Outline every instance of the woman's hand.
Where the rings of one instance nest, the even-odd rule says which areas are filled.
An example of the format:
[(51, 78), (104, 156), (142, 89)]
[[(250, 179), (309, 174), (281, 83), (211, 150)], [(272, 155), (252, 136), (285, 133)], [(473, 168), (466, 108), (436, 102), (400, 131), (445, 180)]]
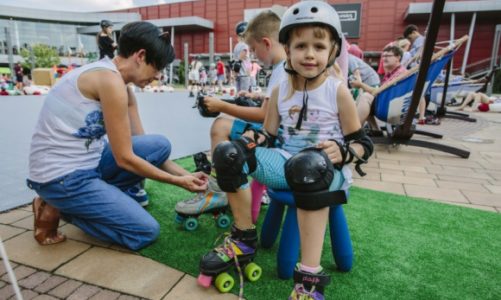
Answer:
[(202, 192), (206, 190), (207, 190), (208, 184), (208, 175), (202, 172), (197, 172), (189, 175), (179, 176), (179, 182), (175, 184), (191, 192)]
[(327, 154), (330, 161), (334, 164), (336, 164), (342, 162), (343, 157), (340, 149), (337, 143), (333, 141), (322, 141), (324, 142), (320, 142), (317, 146), (317, 148), (323, 149), (326, 154)]

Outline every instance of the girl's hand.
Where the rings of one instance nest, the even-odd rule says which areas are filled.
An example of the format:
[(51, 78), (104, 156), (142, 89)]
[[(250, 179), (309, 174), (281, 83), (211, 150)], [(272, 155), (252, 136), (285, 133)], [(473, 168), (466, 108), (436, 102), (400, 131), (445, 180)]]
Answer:
[(211, 112), (220, 112), (221, 110), (222, 104), (223, 106), (225, 102), (221, 100), (214, 97), (209, 96), (205, 96), (207, 97), (204, 97), (204, 103), (207, 108), (208, 111)]
[(330, 161), (334, 164), (336, 164), (342, 162), (342, 154), (337, 143), (333, 141), (321, 141), (317, 146), (317, 148), (323, 149), (326, 154), (327, 154)]

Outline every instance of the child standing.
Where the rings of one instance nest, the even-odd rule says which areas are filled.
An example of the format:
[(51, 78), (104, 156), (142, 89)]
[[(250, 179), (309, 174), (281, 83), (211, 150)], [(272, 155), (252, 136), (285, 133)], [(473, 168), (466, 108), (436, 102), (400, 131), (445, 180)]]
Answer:
[[(291, 6), (284, 14), (280, 25), (279, 38), (287, 54), (287, 65), (288, 81), (284, 81), (274, 88), (269, 102), (263, 131), (259, 133), (248, 131), (240, 139), (220, 143), (214, 150), (213, 162), (217, 175), (217, 181), (222, 190), (226, 192), (234, 217), (231, 233), (222, 244), (202, 257), (200, 267), (202, 275), (210, 276), (237, 260), (243, 264), (257, 255), (257, 231), (251, 220), (251, 195), (247, 178), (248, 174), (272, 189), (292, 189), (296, 203), (301, 246), (301, 260), (296, 266), (294, 279), (295, 285), (289, 299), (305, 299), (324, 300), (323, 292), (330, 279), (320, 266), (320, 261), (330, 206), (346, 202), (346, 193), (352, 181), (349, 163), (355, 162), (358, 170), (360, 164), (365, 163), (373, 151), (372, 143), (361, 128), (354, 101), (348, 89), (340, 80), (328, 75), (328, 69), (333, 65), (341, 47), (342, 33), (339, 17), (333, 7), (323, 1), (304, 1)], [(272, 148), (279, 133), (284, 141), (281, 149)], [(278, 127), (284, 127), (281, 135)], [(256, 147), (256, 143), (266, 147)]]

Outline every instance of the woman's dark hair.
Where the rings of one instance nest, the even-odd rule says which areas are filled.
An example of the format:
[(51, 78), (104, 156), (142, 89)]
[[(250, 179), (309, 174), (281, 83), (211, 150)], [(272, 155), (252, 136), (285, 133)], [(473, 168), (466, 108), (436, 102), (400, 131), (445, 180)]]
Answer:
[(169, 32), (161, 33), (160, 31), (156, 26), (147, 22), (139, 21), (126, 24), (121, 31), (118, 46), (118, 54), (123, 57), (126, 58), (142, 49), (145, 49), (145, 57), (146, 63), (154, 66), (158, 70), (164, 69), (166, 65), (170, 63), (174, 60), (175, 56), (174, 50), (171, 44)]

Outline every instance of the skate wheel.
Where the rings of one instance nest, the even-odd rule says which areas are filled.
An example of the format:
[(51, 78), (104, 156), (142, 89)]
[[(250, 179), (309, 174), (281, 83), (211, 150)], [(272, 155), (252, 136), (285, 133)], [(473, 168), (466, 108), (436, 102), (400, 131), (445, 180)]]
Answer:
[(222, 293), (226, 293), (230, 291), (234, 285), (234, 279), (227, 273), (222, 273), (217, 276), (217, 277), (215, 281), (215, 287)]
[(176, 214), (175, 219), (175, 223), (180, 224), (182, 224), (184, 220), (184, 217), (180, 216), (182, 215)]
[(207, 275), (200, 273), (197, 279), (197, 283), (201, 286), (205, 288), (209, 288), (212, 281), (212, 277)]
[(192, 231), (196, 230), (198, 226), (198, 222), (196, 218), (191, 217), (187, 219), (184, 224), (184, 228), (188, 231)]
[(258, 280), (261, 276), (262, 272), (262, 268), (256, 264), (254, 263), (250, 263), (245, 267), (244, 272), (244, 273), (246, 277), (250, 282), (254, 282)]
[(222, 214), (217, 217), (217, 226), (221, 228), (227, 228), (230, 224), (230, 220), (229, 216), (225, 214)]

